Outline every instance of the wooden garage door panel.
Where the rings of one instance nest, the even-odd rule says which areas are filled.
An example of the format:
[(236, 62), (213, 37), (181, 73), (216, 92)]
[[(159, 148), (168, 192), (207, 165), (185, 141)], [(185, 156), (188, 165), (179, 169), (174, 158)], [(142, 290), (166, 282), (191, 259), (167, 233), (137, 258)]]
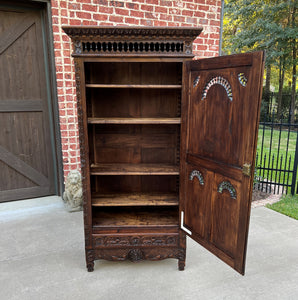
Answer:
[(52, 146), (48, 106), (48, 85), (46, 77), (44, 38), (42, 29), (41, 9), (23, 10), (19, 7), (5, 7), (0, 5), (0, 69), (6, 72), (0, 72), (0, 126), (2, 133), (0, 137), (0, 178), (1, 182), (0, 189), (0, 201), (6, 201), (53, 194), (55, 190), (53, 144)]
[[(40, 48), (36, 47), (37, 36), (36, 35), (36, 25), (30, 14), (30, 17), (22, 17), (21, 22), (22, 24), (22, 20), (30, 20), (27, 25), (31, 24), (26, 31), (16, 32), (10, 38), (14, 38), (15, 40), (9, 47), (4, 43), (7, 38), (7, 32), (10, 32), (9, 28), (0, 35), (1, 40), (0, 45), (0, 69), (6, 71), (2, 74), (7, 80), (0, 80), (1, 87), (0, 100), (18, 99), (19, 100), (37, 100), (41, 98), (46, 86), (40, 84), (44, 82), (43, 74), (40, 74), (41, 72), (39, 57)], [(1, 48), (5, 49), (1, 54)], [(6, 42), (11, 42), (10, 40)]]
[(0, 25), (0, 34), (1, 34), (7, 29), (8, 29), (17, 22), (20, 18), (20, 17), (24, 16), (24, 12), (22, 11), (13, 11), (3, 8), (0, 11), (1, 22)]
[(18, 189), (31, 187), (35, 187), (38, 185), (32, 181), (25, 176), (19, 173), (14, 169), (6, 164), (0, 160), (0, 171), (1, 169), (0, 176), (0, 191), (4, 191)]
[(49, 170), (48, 165), (49, 163), (43, 153), (46, 144), (45, 137), (41, 129), (43, 126), (43, 114), (40, 112), (29, 112), (23, 113), (17, 112), (19, 113), (0, 113), (0, 127), (2, 131), (0, 138), (0, 145), (8, 151), (14, 156), (38, 171), (45, 176), (49, 176)]

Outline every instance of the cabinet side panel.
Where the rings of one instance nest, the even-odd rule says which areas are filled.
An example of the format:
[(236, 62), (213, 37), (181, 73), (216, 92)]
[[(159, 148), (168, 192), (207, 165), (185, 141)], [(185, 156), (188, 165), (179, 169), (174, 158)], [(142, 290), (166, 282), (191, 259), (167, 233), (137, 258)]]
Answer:
[(79, 58), (75, 58), (74, 61), (75, 65), (76, 83), (77, 96), (78, 118), (79, 133), (80, 145), (81, 167), (83, 197), (84, 224), (85, 234), (85, 243), (86, 249), (92, 247), (92, 217), (91, 204), (90, 181), (89, 158), (88, 131), (87, 118), (86, 104), (85, 81), (84, 66), (83, 61)]

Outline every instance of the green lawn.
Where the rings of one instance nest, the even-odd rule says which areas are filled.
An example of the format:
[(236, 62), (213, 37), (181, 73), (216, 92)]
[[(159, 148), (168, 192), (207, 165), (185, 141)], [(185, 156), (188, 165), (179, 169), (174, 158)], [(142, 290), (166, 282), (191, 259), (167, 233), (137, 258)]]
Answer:
[[(259, 166), (286, 170), (290, 169), (291, 170), (293, 169), (295, 153), (296, 143), (296, 132), (292, 131), (275, 129), (271, 132), (271, 128), (260, 125), (258, 137), (257, 151), (258, 155), (257, 167)], [(291, 184), (292, 178), (292, 173), (288, 174), (285, 172), (270, 171), (266, 170), (261, 172), (257, 172), (257, 176), (261, 177), (261, 179), (267, 179), (274, 182), (287, 183)], [(261, 151), (263, 145), (262, 162), (261, 159)], [(264, 166), (264, 157), (266, 154), (266, 161)], [(263, 136), (265, 138), (262, 145)], [(270, 150), (270, 144), (271, 146), (271, 153)]]
[[(289, 132), (285, 130), (281, 131), (278, 129), (276, 129), (272, 131), (271, 154), (273, 154), (277, 157), (278, 153), (278, 149), (279, 141), (280, 139), (280, 148), (279, 157), (282, 153), (285, 156), (287, 148), (287, 141), (289, 137), (288, 153), (288, 157), (291, 155), (294, 160), (296, 141), (296, 133), (295, 131), (291, 131)], [(270, 150), (271, 132), (271, 128), (266, 127), (264, 128), (261, 124), (260, 126), (258, 135), (258, 139), (257, 150), (260, 153), (262, 145), (263, 134), (264, 132), (264, 136), (263, 151), (269, 155)]]
[(292, 195), (284, 195), (280, 201), (276, 203), (269, 205), (271, 204), (267, 204), (266, 207), (283, 214), (298, 220), (298, 195), (290, 196)]

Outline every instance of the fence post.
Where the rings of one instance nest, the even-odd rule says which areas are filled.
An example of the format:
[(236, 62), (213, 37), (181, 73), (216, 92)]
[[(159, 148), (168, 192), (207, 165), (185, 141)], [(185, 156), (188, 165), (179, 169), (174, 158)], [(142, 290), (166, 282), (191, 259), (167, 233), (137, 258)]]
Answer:
[(297, 174), (298, 157), (298, 131), (296, 131), (296, 141), (295, 156), (294, 161), (293, 174), (292, 178), (291, 193), (293, 195), (295, 194), (295, 190)]

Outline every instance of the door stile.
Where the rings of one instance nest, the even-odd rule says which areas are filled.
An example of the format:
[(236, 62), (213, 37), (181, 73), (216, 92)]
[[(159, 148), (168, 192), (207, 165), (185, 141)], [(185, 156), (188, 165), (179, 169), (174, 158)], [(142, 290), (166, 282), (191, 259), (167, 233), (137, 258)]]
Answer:
[(264, 52), (257, 52), (253, 57), (252, 64), (258, 66), (258, 68), (256, 68), (254, 76), (259, 78), (258, 89), (256, 94), (259, 100), (258, 102), (255, 125), (256, 128), (255, 133), (254, 141), (252, 147), (253, 155), (251, 165), (251, 172), (250, 177), (243, 175), (243, 181), (249, 181), (246, 186), (249, 186), (248, 194), (249, 193), (247, 206), (241, 206), (240, 214), (243, 215), (246, 211), (246, 218), (240, 219), (240, 226), (245, 226), (246, 230), (244, 234), (239, 237), (238, 245), (243, 245), (243, 248), (240, 246), (237, 252), (243, 252), (242, 258), (242, 262), (240, 263), (241, 259), (239, 257), (237, 261), (240, 262), (235, 264), (235, 269), (239, 270), (238, 272), (244, 275), (245, 271), (246, 260), (247, 248), (249, 229), (249, 223), (251, 210), (251, 206), (253, 187), (255, 166), (256, 152), (257, 145), (258, 139), (258, 134), (260, 115), (262, 94), (263, 78), (264, 72), (265, 56)]
[[(185, 227), (184, 226), (184, 202), (186, 198), (185, 184), (183, 184), (186, 179), (186, 165), (184, 162), (186, 161), (187, 149), (186, 149), (188, 133), (187, 131), (188, 127), (188, 117), (187, 113), (189, 109), (189, 103), (190, 91), (188, 87), (190, 78), (190, 69), (189, 64), (183, 63), (182, 74), (182, 86), (181, 109), (181, 121), (180, 152), (180, 176), (179, 199), (179, 223), (181, 227), (180, 231), (181, 230), (185, 235), (186, 232), (189, 236), (191, 231)], [(181, 229), (187, 229), (187, 231)]]

